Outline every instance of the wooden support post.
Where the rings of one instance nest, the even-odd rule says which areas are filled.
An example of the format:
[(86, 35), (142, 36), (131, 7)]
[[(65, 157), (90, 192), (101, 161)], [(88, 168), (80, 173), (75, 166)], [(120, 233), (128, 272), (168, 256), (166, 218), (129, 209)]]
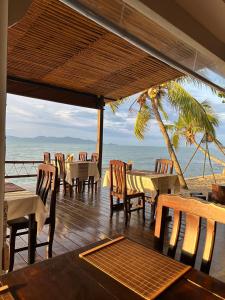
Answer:
[(101, 99), (101, 106), (98, 110), (98, 119), (97, 136), (97, 140), (96, 151), (99, 155), (99, 161), (98, 165), (100, 176), (101, 178), (102, 172), (102, 162), (103, 144), (103, 131), (104, 113), (104, 100), (102, 96)]
[(4, 228), (3, 230), (4, 208), (4, 194), (5, 172), (5, 130), (6, 108), (6, 89), (7, 67), (7, 41), (8, 19), (8, 0), (1, 0), (0, 3), (0, 62), (0, 275), (2, 272), (2, 262), (3, 244)]

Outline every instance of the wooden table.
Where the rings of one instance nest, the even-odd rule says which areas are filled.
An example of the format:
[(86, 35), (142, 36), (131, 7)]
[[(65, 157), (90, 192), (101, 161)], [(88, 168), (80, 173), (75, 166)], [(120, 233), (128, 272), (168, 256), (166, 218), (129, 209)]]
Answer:
[(97, 162), (87, 161), (75, 161), (71, 162), (65, 162), (66, 174), (66, 181), (70, 184), (72, 185), (73, 181), (73, 179), (78, 178), (81, 180), (87, 180), (90, 176), (94, 177), (95, 181), (98, 181), (100, 177), (99, 172), (98, 166)]
[[(171, 191), (172, 193), (176, 193), (180, 191), (180, 185), (179, 180), (177, 175), (173, 174), (159, 174), (152, 171), (142, 170), (134, 170), (130, 171), (127, 171), (127, 176), (126, 174), (127, 182), (127, 189), (134, 190), (139, 192), (150, 193), (150, 194), (153, 199), (159, 194), (164, 193), (168, 193), (168, 191)], [(110, 177), (109, 170), (107, 170), (104, 177), (103, 183), (103, 187), (110, 186)]]
[[(99, 300), (103, 299), (112, 300), (118, 299), (127, 300), (131, 300), (144, 299), (139, 296), (96, 268), (79, 258), (79, 253), (91, 248), (103, 242), (99, 242), (73, 252), (67, 253), (57, 257), (25, 268), (8, 274), (0, 278), (3, 284), (8, 284), (12, 293), (17, 300), (50, 300), (48, 299), (60, 300), (64, 299), (69, 300)], [(213, 294), (214, 292), (222, 297), (225, 297), (225, 284), (209, 276), (192, 269), (157, 298), (170, 300), (179, 299), (185, 300), (214, 299), (222, 299)], [(193, 283), (187, 280), (193, 281)]]

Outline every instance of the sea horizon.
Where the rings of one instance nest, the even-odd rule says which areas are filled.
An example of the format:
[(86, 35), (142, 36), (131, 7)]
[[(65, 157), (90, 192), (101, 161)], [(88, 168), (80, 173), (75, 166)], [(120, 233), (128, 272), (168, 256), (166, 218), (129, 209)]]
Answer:
[[(96, 143), (66, 143), (48, 142), (44, 141), (34, 142), (32, 137), (29, 141), (29, 139), (24, 142), (24, 138), (20, 139), (18, 136), (16, 140), (6, 138), (6, 160), (43, 160), (43, 152), (50, 152), (53, 159), (55, 152), (61, 152), (65, 154), (73, 154), (76, 160), (78, 157), (78, 153), (81, 151), (87, 151), (90, 158), (92, 152), (96, 152)], [(150, 170), (154, 170), (155, 162), (156, 158), (169, 158), (169, 155), (165, 146), (124, 145), (114, 144), (104, 144), (103, 149), (103, 169), (108, 168), (109, 162), (112, 159), (117, 159), (125, 161), (132, 161), (134, 169)], [(189, 167), (184, 174), (185, 178), (199, 176), (203, 175), (204, 163), (204, 155), (198, 151)], [(194, 147), (185, 146), (181, 146), (177, 152), (177, 156), (181, 166), (182, 170), (184, 170), (190, 159), (195, 149)], [(212, 163), (214, 173), (218, 174), (223, 172), (223, 167), (213, 162)], [(208, 160), (206, 162), (205, 175), (210, 175), (212, 172)], [(219, 158), (223, 158), (213, 147), (210, 152)]]

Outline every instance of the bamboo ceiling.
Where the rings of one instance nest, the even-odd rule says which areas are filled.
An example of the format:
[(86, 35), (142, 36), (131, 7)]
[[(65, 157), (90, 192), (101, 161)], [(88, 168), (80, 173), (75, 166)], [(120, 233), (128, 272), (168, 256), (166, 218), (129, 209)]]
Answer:
[[(150, 86), (170, 80), (182, 75), (181, 73), (140, 50), (131, 44), (86, 18), (77, 13), (73, 10), (57, 0), (34, 0), (23, 19), (8, 30), (9, 37), (8, 50), (8, 78), (13, 78), (14, 82), (18, 79), (25, 81), (52, 86), (78, 92), (95, 95), (101, 95), (107, 98), (116, 99), (137, 93)], [(18, 92), (18, 87), (14, 89), (15, 84), (10, 87), (9, 92)]]

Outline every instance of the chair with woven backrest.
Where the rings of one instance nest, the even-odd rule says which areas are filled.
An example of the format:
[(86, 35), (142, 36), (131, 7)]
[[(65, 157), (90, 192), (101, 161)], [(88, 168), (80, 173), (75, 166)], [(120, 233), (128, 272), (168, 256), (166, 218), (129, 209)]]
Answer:
[(43, 153), (44, 159), (44, 163), (46, 163), (50, 164), (51, 162), (51, 156), (49, 152), (45, 152)]
[[(145, 219), (145, 195), (143, 192), (139, 192), (130, 190), (127, 189), (127, 183), (126, 172), (127, 168), (126, 163), (118, 160), (111, 160), (110, 163), (110, 200), (111, 216), (112, 218), (113, 210), (115, 209), (119, 206), (121, 207), (121, 200), (124, 207), (125, 217), (127, 223), (128, 218), (128, 214), (129, 214), (133, 211), (135, 211), (141, 209), (143, 210), (143, 219)], [(136, 208), (132, 208), (132, 205), (131, 200), (134, 198), (141, 198), (142, 200), (142, 204), (140, 207), (139, 204)], [(117, 202), (115, 205), (114, 202), (114, 196), (117, 200)]]
[[(44, 205), (48, 204), (48, 215), (45, 221), (45, 225), (49, 225), (48, 241), (40, 243), (33, 242), (35, 243), (31, 246), (35, 248), (48, 245), (48, 257), (52, 257), (52, 248), (54, 236), (55, 226), (56, 197), (57, 179), (57, 169), (55, 166), (48, 164), (41, 164), (38, 168), (38, 174), (36, 188), (36, 194), (40, 196), (44, 204)], [(28, 250), (28, 245), (27, 247), (19, 248), (15, 249), (15, 245), (16, 237), (17, 236), (23, 235), (28, 233), (29, 223), (28, 218), (24, 217), (8, 221), (7, 224), (10, 229), (10, 264), (9, 271), (13, 270), (14, 261), (14, 257), (15, 253), (21, 251)], [(35, 221), (35, 230), (37, 230), (37, 225)]]
[(158, 200), (157, 209), (155, 231), (156, 245), (162, 249), (165, 230), (165, 223), (168, 209), (173, 209), (173, 224), (169, 242), (168, 255), (174, 258), (177, 248), (178, 238), (180, 238), (181, 220), (182, 214), (185, 218), (185, 229), (181, 251), (181, 255), (180, 259), (183, 263), (194, 266), (199, 244), (199, 238), (201, 230), (201, 223), (202, 219), (206, 219), (206, 232), (204, 248), (201, 265), (201, 271), (209, 274), (215, 240), (216, 228), (217, 223), (225, 224), (225, 206), (218, 205), (194, 198), (187, 198), (176, 195), (160, 195)]
[(58, 178), (57, 182), (58, 186), (58, 191), (60, 190), (60, 186), (61, 184), (63, 185), (64, 193), (65, 195), (66, 191), (66, 183), (65, 179), (66, 177), (65, 160), (65, 155), (62, 153), (55, 153), (55, 166), (57, 166), (58, 170)]
[(173, 172), (173, 161), (166, 159), (156, 159), (155, 166), (155, 171), (156, 173), (165, 174), (169, 174), (167, 173), (172, 174)]
[(87, 161), (87, 152), (79, 152), (78, 160), (79, 159), (81, 161)]

